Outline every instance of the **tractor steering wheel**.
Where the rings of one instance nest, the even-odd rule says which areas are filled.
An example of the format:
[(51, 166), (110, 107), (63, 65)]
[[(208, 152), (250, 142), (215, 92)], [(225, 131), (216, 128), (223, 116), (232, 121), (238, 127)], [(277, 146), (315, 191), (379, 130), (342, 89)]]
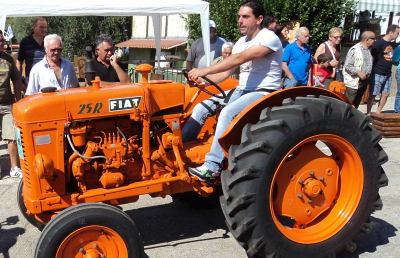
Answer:
[(209, 95), (213, 96), (213, 97), (221, 99), (225, 99), (226, 98), (226, 94), (222, 88), (217, 84), (205, 76), (202, 76), (200, 77), (209, 83), (217, 89), (221, 95), (219, 94), (215, 94), (206, 89), (204, 88), (206, 87), (202, 87), (195, 82), (189, 79), (188, 75), (188, 71), (185, 69), (183, 69), (182, 72), (186, 79), (189, 85), (192, 86), (199, 88), (199, 90), (204, 92)]

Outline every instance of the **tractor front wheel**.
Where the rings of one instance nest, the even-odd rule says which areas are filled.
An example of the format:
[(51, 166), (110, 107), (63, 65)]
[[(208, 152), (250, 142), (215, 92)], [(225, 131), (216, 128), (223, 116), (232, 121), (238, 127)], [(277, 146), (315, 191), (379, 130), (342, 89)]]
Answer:
[(46, 225), (39, 239), (35, 252), (35, 258), (41, 258), (52, 257), (59, 258), (82, 257), (135, 258), (139, 258), (144, 257), (144, 251), (139, 232), (134, 223), (129, 216), (119, 209), (109, 205), (98, 203), (87, 203), (73, 206), (65, 210), (60, 213)]
[(23, 199), (23, 193), (22, 195), (23, 187), (23, 180), (20, 180), (17, 191), (17, 199), (18, 207), (21, 213), (28, 222), (35, 227), (41, 231), (42, 231), (46, 224), (35, 219), (34, 216), (28, 214), (28, 212)]
[(228, 170), (223, 172), (221, 178), (223, 193), (221, 204), (229, 229), (237, 240), (246, 250), (249, 257), (334, 257), (344, 249), (355, 251), (355, 245), (352, 241), (359, 232), (364, 229), (371, 213), (382, 206), (378, 191), (380, 187), (387, 185), (388, 180), (381, 166), (387, 159), (387, 155), (378, 143), (381, 137), (371, 126), (365, 115), (344, 102), (333, 98), (322, 97), (299, 97), (279, 107), (267, 108), (262, 112), (258, 123), (246, 125), (243, 129), (240, 145), (231, 146), (229, 154)]

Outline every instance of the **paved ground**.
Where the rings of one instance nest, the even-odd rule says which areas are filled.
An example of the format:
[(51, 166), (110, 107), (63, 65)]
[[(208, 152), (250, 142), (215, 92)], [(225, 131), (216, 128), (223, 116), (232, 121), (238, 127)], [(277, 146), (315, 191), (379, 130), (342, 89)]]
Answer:
[[(172, 202), (170, 198), (158, 198), (152, 199), (146, 195), (136, 203), (123, 206), (124, 210), (133, 218), (142, 234), (146, 254), (151, 258), (198, 258), (208, 257), (229, 258), (243, 258), (247, 256), (233, 238), (231, 234), (227, 232), (222, 214), (218, 208), (204, 210), (190, 208), (178, 203)], [(400, 227), (398, 216), (400, 209), (400, 177), (399, 173), (400, 161), (400, 139), (382, 139), (381, 144), (389, 156), (389, 161), (383, 166), (389, 178), (389, 186), (382, 189), (380, 193), (384, 204), (384, 209), (375, 213), (372, 219), (372, 232), (367, 235), (362, 235), (357, 240), (358, 250), (351, 256), (345, 255), (341, 258), (371, 258), (376, 257), (395, 258), (399, 257), (400, 249), (400, 237), (397, 231)], [(19, 179), (3, 178), (0, 182), (0, 257), (27, 258), (33, 257), (36, 241), (41, 233), (30, 225), (19, 212), (16, 203), (16, 193)], [(0, 159), (1, 167), (3, 172), (1, 176), (8, 174), (9, 168), (7, 157), (3, 155)], [(393, 98), (389, 99), (388, 107), (393, 107)], [(4, 147), (2, 144), (0, 154), (5, 154)], [(365, 105), (360, 108), (365, 111)]]

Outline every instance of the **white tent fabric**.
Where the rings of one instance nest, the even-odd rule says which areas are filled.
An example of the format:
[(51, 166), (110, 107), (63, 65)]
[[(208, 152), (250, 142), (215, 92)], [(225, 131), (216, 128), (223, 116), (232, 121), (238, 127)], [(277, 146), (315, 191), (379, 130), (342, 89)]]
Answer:
[(368, 10), (372, 12), (373, 11), (380, 13), (396, 12), (400, 12), (400, 0), (358, 0), (356, 9), (362, 11)]
[(51, 16), (138, 16), (142, 15), (147, 16), (152, 16), (153, 20), (155, 34), (157, 59), (159, 60), (161, 51), (160, 49), (161, 35), (161, 17), (174, 14), (200, 14), (203, 39), (207, 62), (211, 65), (210, 55), (209, 26), (209, 3), (201, 0), (120, 0), (116, 1), (104, 0), (71, 0), (65, 1), (43, 0), (15, 0), (11, 1), (7, 0), (0, 0), (0, 29), (4, 31), (6, 19), (7, 16), (14, 17)]

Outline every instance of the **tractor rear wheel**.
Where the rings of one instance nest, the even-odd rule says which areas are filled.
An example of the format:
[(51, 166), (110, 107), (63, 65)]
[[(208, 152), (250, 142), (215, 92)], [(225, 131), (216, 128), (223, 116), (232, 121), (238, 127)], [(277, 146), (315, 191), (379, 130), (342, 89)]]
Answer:
[(334, 257), (344, 249), (354, 251), (356, 247), (352, 241), (359, 232), (364, 229), (371, 213), (383, 206), (378, 192), (380, 187), (387, 185), (388, 180), (381, 166), (387, 159), (387, 155), (378, 143), (381, 137), (371, 126), (365, 115), (342, 101), (328, 97), (310, 97), (297, 98), (281, 106), (263, 110), (257, 124), (248, 124), (243, 128), (240, 145), (231, 146), (229, 153), (228, 170), (223, 172), (221, 178), (223, 193), (220, 201), (229, 229), (250, 257)]
[(39, 239), (35, 252), (35, 257), (40, 258), (53, 257), (58, 258), (81, 257), (139, 258), (144, 257), (144, 251), (139, 232), (134, 223), (129, 216), (119, 209), (112, 206), (100, 203), (85, 203), (68, 208), (60, 213), (46, 225)]
[(17, 199), (18, 207), (21, 213), (28, 222), (35, 227), (42, 231), (46, 224), (41, 222), (37, 220), (32, 216), (28, 214), (27, 209), (24, 202), (23, 197), (22, 191), (23, 189), (23, 180), (20, 180), (17, 191)]

